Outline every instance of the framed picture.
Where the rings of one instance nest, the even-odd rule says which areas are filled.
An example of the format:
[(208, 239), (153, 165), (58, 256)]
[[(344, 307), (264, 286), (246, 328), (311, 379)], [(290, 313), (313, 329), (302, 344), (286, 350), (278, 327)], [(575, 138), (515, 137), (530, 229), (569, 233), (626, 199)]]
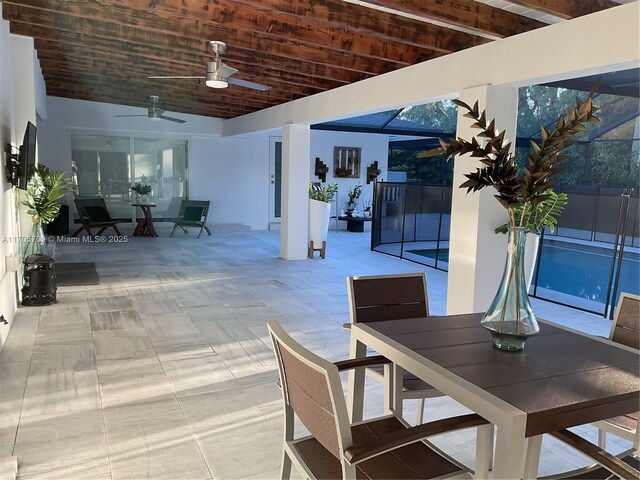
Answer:
[(361, 151), (361, 147), (340, 147), (336, 146), (334, 149), (334, 160), (333, 164), (334, 172), (334, 177), (339, 178), (360, 178)]

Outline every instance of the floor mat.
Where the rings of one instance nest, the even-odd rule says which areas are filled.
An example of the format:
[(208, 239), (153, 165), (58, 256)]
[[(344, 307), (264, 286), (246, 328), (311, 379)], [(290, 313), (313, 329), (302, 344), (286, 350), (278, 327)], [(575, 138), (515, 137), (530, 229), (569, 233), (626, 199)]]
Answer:
[(71, 286), (94, 285), (99, 285), (100, 281), (96, 271), (94, 262), (79, 262), (75, 263), (55, 263), (54, 267), (56, 275), (56, 282), (57, 286)]

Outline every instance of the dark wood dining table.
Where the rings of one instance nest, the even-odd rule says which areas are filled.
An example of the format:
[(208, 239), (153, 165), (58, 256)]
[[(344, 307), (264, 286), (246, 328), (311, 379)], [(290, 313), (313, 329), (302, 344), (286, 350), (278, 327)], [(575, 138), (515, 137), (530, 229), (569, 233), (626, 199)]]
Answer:
[[(389, 358), (394, 364), (392, 379), (402, 378), (402, 369), (406, 369), (497, 426), (493, 478), (535, 478), (542, 436), (545, 433), (638, 411), (640, 407), (640, 359), (638, 351), (612, 342), (607, 339), (592, 336), (540, 319), (540, 333), (528, 339), (523, 352), (507, 352), (493, 348), (490, 334), (480, 326), (481, 313), (352, 324), (351, 332), (351, 358), (366, 356), (367, 347)], [(352, 422), (362, 419), (364, 369), (357, 369), (349, 375), (349, 403)], [(401, 414), (401, 406), (392, 403), (392, 409)], [(394, 381), (395, 388), (401, 388), (401, 383)]]

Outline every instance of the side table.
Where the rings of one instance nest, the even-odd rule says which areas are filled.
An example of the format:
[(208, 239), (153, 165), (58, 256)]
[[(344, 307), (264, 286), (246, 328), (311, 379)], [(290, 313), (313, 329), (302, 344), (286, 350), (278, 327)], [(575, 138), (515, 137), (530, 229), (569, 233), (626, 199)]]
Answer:
[(347, 231), (352, 232), (364, 232), (364, 223), (372, 221), (371, 217), (339, 216), (338, 220), (347, 222)]
[(137, 225), (133, 233), (133, 236), (141, 236), (158, 237), (154, 227), (152, 215), (151, 208), (157, 206), (154, 204), (144, 204), (136, 203), (131, 206), (139, 207), (143, 214), (143, 218), (137, 219)]

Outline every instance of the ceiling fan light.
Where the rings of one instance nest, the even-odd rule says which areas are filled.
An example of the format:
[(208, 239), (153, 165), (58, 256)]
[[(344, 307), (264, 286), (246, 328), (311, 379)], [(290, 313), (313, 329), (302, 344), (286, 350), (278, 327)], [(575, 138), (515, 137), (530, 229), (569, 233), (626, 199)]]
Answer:
[(226, 88), (228, 87), (228, 83), (226, 81), (217, 79), (207, 79), (205, 83), (208, 87), (217, 88)]

